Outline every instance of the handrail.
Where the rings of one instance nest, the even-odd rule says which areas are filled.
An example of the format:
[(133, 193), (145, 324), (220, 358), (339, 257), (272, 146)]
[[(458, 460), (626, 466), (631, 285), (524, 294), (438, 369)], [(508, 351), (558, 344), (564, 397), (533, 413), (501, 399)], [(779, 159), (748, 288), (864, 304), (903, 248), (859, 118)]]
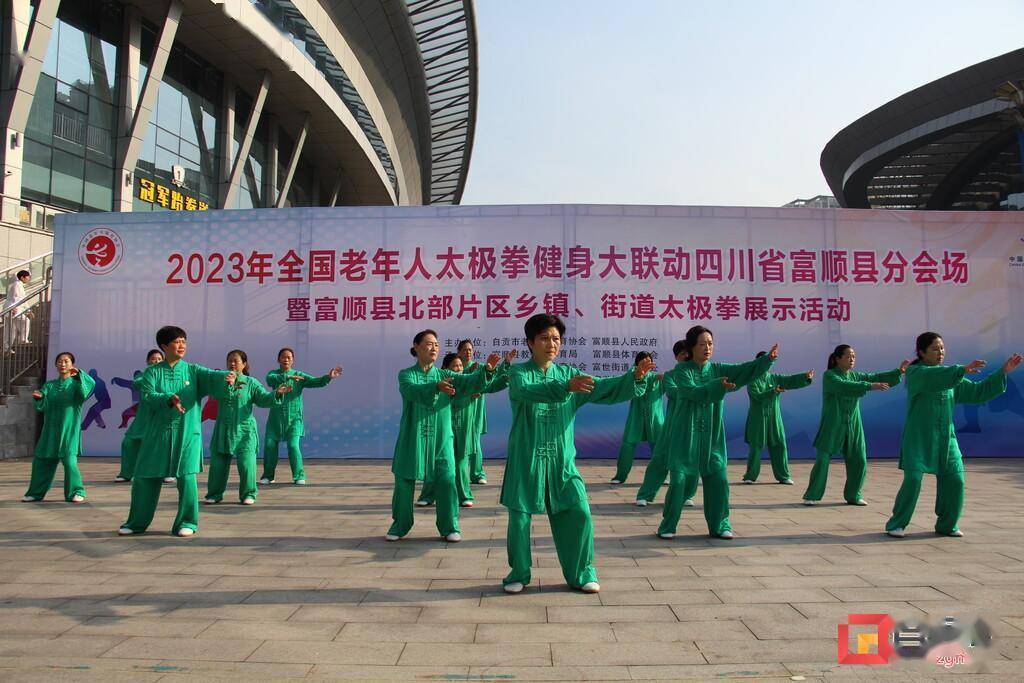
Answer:
[[(13, 309), (21, 306), (35, 297), (42, 291), (49, 287), (49, 282), (45, 282), (37, 287), (30, 292), (27, 292), (25, 297), (9, 305), (5, 304), (1, 310), (0, 308), (0, 316), (3, 316)], [(13, 315), (13, 317), (24, 315), (24, 312)]]
[[(2, 342), (0, 353), (0, 395), (9, 395), (13, 393), (13, 386), (18, 379), (35, 370), (41, 378), (45, 375), (45, 366), (48, 350), (51, 280), (47, 279), (41, 286), (35, 288), (23, 298), (13, 304), (4, 307), (0, 315), (0, 338)], [(25, 306), (34, 313), (30, 318), (26, 315), (27, 311), (17, 314), (12, 313), (13, 309), (20, 306)]]
[(0, 279), (6, 276), (12, 271), (16, 272), (19, 270), (25, 269), (24, 266), (30, 265), (36, 261), (44, 259), (53, 255), (53, 251), (52, 250), (39, 255), (22, 261), (10, 266), (3, 270), (0, 270)]

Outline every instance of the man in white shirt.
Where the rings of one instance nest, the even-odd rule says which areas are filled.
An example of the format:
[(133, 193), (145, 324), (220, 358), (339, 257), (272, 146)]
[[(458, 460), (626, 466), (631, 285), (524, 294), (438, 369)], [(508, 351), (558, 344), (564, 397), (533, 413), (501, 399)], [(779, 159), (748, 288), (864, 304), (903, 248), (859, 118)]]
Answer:
[[(28, 310), (28, 306), (22, 305), (11, 310), (12, 318), (10, 328), (5, 335), (5, 347), (14, 352), (14, 344), (27, 343), (29, 338), (30, 319), (35, 316), (32, 311)], [(16, 276), (16, 280), (8, 287), (5, 304), (9, 305), (21, 300), (26, 296), (26, 285), (31, 281), (31, 273), (26, 270), (20, 270)]]

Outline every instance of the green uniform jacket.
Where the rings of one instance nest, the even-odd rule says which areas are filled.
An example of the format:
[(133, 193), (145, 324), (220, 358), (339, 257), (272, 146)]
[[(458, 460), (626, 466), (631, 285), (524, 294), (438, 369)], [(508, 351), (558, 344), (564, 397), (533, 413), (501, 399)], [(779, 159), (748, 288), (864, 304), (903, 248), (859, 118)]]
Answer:
[(81, 455), (81, 409), (84, 403), (92, 393), (95, 386), (95, 380), (84, 371), (80, 370), (77, 375), (64, 379), (56, 379), (46, 382), (39, 390), (43, 397), (34, 401), (36, 410), (44, 413), (44, 424), (34, 452), (35, 458), (46, 459), (64, 459), (68, 457)]
[(500, 500), (501, 504), (512, 510), (530, 513), (548, 512), (555, 514), (571, 507), (586, 496), (584, 482), (575, 465), (574, 422), (576, 410), (587, 403), (612, 404), (630, 400), (646, 391), (646, 383), (635, 381), (632, 369), (619, 377), (595, 379), (594, 390), (589, 394), (568, 392), (568, 380), (582, 373), (575, 367), (554, 363), (545, 372), (531, 359), (511, 367), (509, 373), (509, 396), (513, 415)]
[(785, 390), (793, 390), (802, 388), (811, 384), (812, 380), (808, 378), (806, 373), (787, 375), (768, 373), (747, 385), (747, 392), (750, 400), (745, 429), (745, 442), (754, 448), (761, 449), (768, 445), (777, 445), (783, 443), (786, 439), (780, 404), (780, 395), (775, 387), (781, 387)]
[(828, 454), (838, 453), (843, 450), (844, 444), (855, 453), (864, 444), (865, 438), (859, 406), (860, 399), (869, 391), (872, 383), (884, 383), (894, 386), (900, 383), (902, 375), (899, 369), (878, 373), (866, 373), (854, 371), (844, 372), (837, 368), (831, 368), (824, 372), (822, 386), (822, 408), (819, 428), (813, 443), (814, 448)]
[(623, 443), (631, 443), (635, 444), (640, 442), (657, 443), (659, 439), (663, 428), (665, 417), (662, 401), (665, 391), (663, 381), (659, 380), (654, 373), (649, 373), (644, 379), (644, 394), (631, 400), (622, 439)]
[[(282, 382), (292, 385), (292, 391), (284, 395), (282, 401), (271, 407), (267, 420), (266, 435), (268, 440), (285, 440), (291, 436), (304, 436), (304, 431), (302, 394), (304, 389), (323, 388), (332, 380), (328, 374), (318, 378), (294, 369), (285, 372), (279, 369), (270, 371), (266, 377), (266, 383), (273, 393)], [(286, 378), (293, 375), (304, 377), (303, 381), (290, 380)]]
[(253, 407), (271, 408), (281, 404), (281, 396), (266, 390), (257, 379), (249, 376), (238, 375), (233, 386), (225, 382), (214, 388), (210, 395), (218, 401), (218, 412), (211, 439), (210, 448), (212, 453), (236, 455), (244, 453), (257, 453), (259, 444), (258, 429), (253, 412)]
[[(141, 399), (131, 424), (126, 431), (123, 438), (126, 439), (140, 439), (144, 437), (151, 411), (143, 405)], [(141, 392), (142, 371), (135, 371), (133, 381), (134, 387)]]
[(402, 398), (402, 412), (397, 440), (395, 446), (391, 471), (399, 478), (421, 480), (433, 475), (436, 458), (454, 459), (453, 430), (451, 415), (452, 397), (438, 390), (437, 383), (447, 378), (455, 388), (457, 395), (479, 393), (486, 388), (493, 375), (482, 365), (473, 373), (457, 373), (432, 366), (425, 372), (418, 363), (399, 372), (398, 379), (399, 390)]
[[(492, 379), (480, 394), (477, 398), (473, 398), (473, 393), (458, 393), (450, 399), (451, 407), (451, 415), (454, 438), (454, 454), (457, 459), (478, 454), (480, 447), (480, 437), (478, 415), (477, 410), (483, 407), (482, 400), (485, 394), (499, 392), (508, 387), (508, 372), (511, 364), (503, 362), (496, 370)], [(475, 363), (467, 374), (478, 372), (481, 364)]]
[[(487, 433), (486, 397), (482, 395), (477, 398), (472, 400), (471, 405), (473, 409), (473, 418), (475, 422), (475, 427), (477, 447), (479, 449), (479, 436)], [(473, 372), (482, 364), (475, 362), (467, 368), (464, 368), (464, 372)]]
[(901, 440), (899, 468), (907, 471), (926, 473), (958, 472), (963, 471), (962, 457), (953, 427), (953, 408), (956, 403), (985, 403), (1003, 393), (1007, 388), (1006, 375), (999, 370), (981, 382), (973, 382), (965, 378), (966, 369), (964, 365), (941, 366), (929, 366), (918, 363), (910, 365), (906, 372), (908, 399), (907, 416)]
[(723, 414), (725, 390), (720, 379), (726, 377), (739, 388), (746, 385), (765, 374), (772, 366), (773, 360), (766, 354), (760, 358), (740, 364), (709, 362), (700, 367), (691, 360), (678, 365), (671, 372), (671, 381), (666, 391), (676, 399), (672, 414), (668, 419), (666, 464), (670, 470), (680, 470), (689, 475), (707, 476), (713, 473), (726, 471), (727, 454)]
[[(180, 360), (172, 367), (165, 361), (148, 367), (144, 372), (140, 386), (141, 396), (140, 408), (147, 407), (151, 412), (139, 451), (135, 474), (135, 478), (152, 478), (193, 474), (203, 471), (203, 449), (201, 429), (201, 399), (217, 390), (224, 383), (227, 372), (214, 370)], [(186, 412), (182, 414), (167, 402), (176, 394)]]

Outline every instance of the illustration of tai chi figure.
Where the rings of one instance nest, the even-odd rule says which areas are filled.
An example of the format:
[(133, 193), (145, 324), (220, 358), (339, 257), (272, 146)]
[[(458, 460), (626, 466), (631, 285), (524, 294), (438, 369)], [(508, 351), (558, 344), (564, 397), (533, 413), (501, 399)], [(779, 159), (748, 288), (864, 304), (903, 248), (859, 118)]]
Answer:
[(96, 401), (87, 412), (82, 427), (83, 432), (94, 422), (102, 429), (106, 429), (106, 425), (102, 417), (102, 413), (111, 407), (111, 399), (107, 387), (106, 382), (101, 379), (95, 369), (90, 369), (89, 374), (95, 384), (95, 388), (93, 395)]

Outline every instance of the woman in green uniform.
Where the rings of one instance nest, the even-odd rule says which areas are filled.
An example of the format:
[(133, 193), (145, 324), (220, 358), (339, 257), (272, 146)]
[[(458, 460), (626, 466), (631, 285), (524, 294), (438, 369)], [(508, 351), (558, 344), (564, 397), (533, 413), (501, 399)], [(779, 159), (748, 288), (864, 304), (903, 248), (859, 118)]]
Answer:
[[(122, 440), (121, 451), (120, 471), (115, 478), (115, 482), (127, 482), (133, 479), (138, 450), (147, 425), (149, 412), (142, 406), (140, 401), (131, 425), (127, 429)], [(146, 363), (147, 367), (163, 361), (163, 353), (156, 349), (152, 349), (147, 354)], [(142, 372), (136, 371), (133, 381), (135, 389), (139, 390), (142, 376)]]
[[(483, 468), (483, 452), (481, 444), (481, 436), (487, 433), (486, 398), (483, 394), (473, 394), (471, 402), (472, 411), (466, 416), (473, 428), (472, 437), (475, 441), (471, 446), (470, 476), (472, 484), (487, 485), (486, 473)], [(475, 350), (472, 340), (464, 339), (459, 342), (457, 347), (458, 355), (462, 361), (464, 371), (473, 372), (477, 370), (478, 363), (473, 360)]]
[(904, 361), (897, 369), (879, 373), (854, 372), (856, 357), (854, 349), (847, 344), (839, 344), (829, 356), (822, 384), (822, 410), (819, 428), (813, 444), (816, 450), (816, 459), (803, 500), (805, 505), (812, 505), (821, 500), (825, 491), (831, 455), (838, 452), (843, 455), (846, 471), (844, 498), (848, 504), (861, 506), (868, 505), (861, 495), (867, 468), (866, 441), (859, 406), (861, 398), (869, 391), (884, 391), (899, 383), (910, 361)]
[(235, 349), (227, 354), (227, 370), (231, 372), (226, 383), (215, 386), (211, 396), (218, 401), (218, 410), (210, 445), (210, 469), (205, 504), (216, 504), (222, 500), (226, 489), (232, 456), (237, 457), (236, 464), (239, 476), (239, 501), (244, 505), (255, 504), (257, 493), (256, 471), (258, 444), (258, 429), (253, 413), (253, 407), (271, 408), (276, 405), (280, 405), (282, 397), (293, 390), (290, 382), (282, 382), (273, 393), (266, 390), (258, 380), (250, 376), (247, 355), (243, 350)]
[(971, 382), (964, 375), (979, 373), (986, 361), (976, 360), (967, 365), (941, 366), (945, 356), (944, 342), (938, 333), (925, 332), (916, 339), (916, 360), (906, 370), (908, 401), (907, 416), (901, 439), (899, 468), (904, 471), (904, 479), (896, 498), (892, 516), (884, 527), (890, 536), (903, 537), (913, 515), (920, 492), (921, 482), (925, 473), (936, 475), (937, 481), (935, 533), (957, 537), (964, 535), (957, 525), (962, 511), (964, 491), (964, 466), (953, 425), (952, 414), (955, 403), (985, 403), (1004, 392), (1007, 386), (1006, 376), (1020, 365), (1022, 356), (1014, 353), (1006, 360), (1001, 369), (981, 382)]
[(198, 529), (199, 506), (196, 475), (203, 467), (201, 423), (201, 400), (226, 382), (230, 374), (183, 361), (187, 351), (187, 336), (184, 330), (175, 326), (166, 326), (157, 331), (156, 340), (166, 359), (146, 369), (141, 382), (141, 408), (150, 409), (150, 416), (138, 455), (131, 491), (131, 504), (128, 518), (120, 528), (118, 534), (125, 535), (144, 533), (151, 523), (159, 500), (163, 478), (175, 475), (179, 497), (177, 513), (172, 526), (172, 533), (184, 537), (192, 536)]
[(685, 340), (691, 359), (670, 373), (673, 386), (667, 388), (676, 398), (673, 414), (668, 421), (674, 424), (669, 431), (668, 462), (670, 482), (663, 511), (663, 519), (657, 533), (660, 538), (674, 538), (682, 510), (687, 480), (701, 476), (704, 492), (704, 513), (711, 536), (731, 540), (734, 536), (729, 520), (729, 491), (727, 473), (727, 455), (724, 424), (724, 396), (729, 391), (746, 385), (767, 373), (778, 356), (777, 344), (765, 355), (745, 363), (737, 364), (710, 362), (714, 346), (712, 332), (703, 326), (695, 326), (688, 330)]
[(469, 375), (435, 367), (439, 349), (436, 332), (428, 329), (415, 334), (410, 353), (417, 358), (415, 364), (400, 371), (397, 378), (402, 399), (402, 412), (392, 465), (395, 482), (392, 501), (393, 523), (385, 536), (386, 541), (396, 541), (408, 534), (413, 525), (413, 502), (415, 482), (432, 480), (436, 499), (436, 527), (441, 536), (451, 542), (461, 541), (461, 534), (458, 525), (458, 500), (455, 481), (454, 439), (451, 415), (451, 399), (461, 393), (468, 395), (483, 391), (491, 380), (501, 357), (492, 353), (485, 364)]
[[(625, 483), (633, 465), (636, 447), (641, 442), (647, 441), (651, 450), (652, 458), (664, 424), (664, 415), (662, 401), (664, 389), (661, 375), (649, 374), (645, 377), (645, 391), (642, 395), (631, 400), (618, 455), (615, 475), (611, 481), (612, 486)], [(651, 354), (639, 351), (635, 356), (634, 367), (644, 359), (651, 359)]]
[[(747, 390), (750, 402), (745, 429), (745, 440), (749, 447), (747, 466), (743, 479), (745, 484), (753, 484), (759, 476), (761, 464), (761, 451), (767, 446), (774, 476), (779, 484), (793, 485), (788, 466), (788, 456), (785, 429), (781, 414), (780, 395), (783, 391), (799, 389), (810, 385), (813, 380), (814, 370), (805, 372), (789, 375), (768, 373), (748, 385)], [(766, 352), (760, 351), (755, 358), (761, 358)]]
[(75, 367), (75, 358), (69, 351), (57, 354), (55, 361), (58, 378), (49, 381), (32, 394), (36, 410), (44, 414), (43, 428), (35, 448), (29, 487), (23, 498), (23, 502), (42, 501), (53, 483), (58, 463), (62, 463), (64, 470), (64, 497), (67, 502), (77, 503), (84, 502), (86, 494), (77, 460), (82, 451), (81, 444), (81, 407), (91, 394), (95, 385), (93, 378)]
[(628, 401), (646, 391), (645, 377), (654, 365), (649, 357), (621, 377), (595, 378), (583, 374), (573, 366), (556, 363), (566, 327), (557, 316), (537, 314), (527, 320), (524, 332), (533, 358), (510, 367), (509, 376), (509, 396), (513, 414), (500, 501), (508, 510), (507, 550), (510, 572), (503, 581), (504, 591), (519, 594), (531, 580), (530, 524), (533, 514), (547, 513), (563, 576), (569, 586), (592, 594), (601, 590), (593, 563), (593, 525), (583, 480), (575, 465), (574, 423), (576, 411), (587, 403), (611, 404)]
[(306, 479), (300, 447), (300, 443), (304, 430), (302, 394), (304, 390), (324, 387), (341, 374), (342, 368), (338, 365), (321, 377), (315, 377), (294, 369), (294, 351), (288, 347), (280, 349), (277, 358), (279, 369), (270, 371), (266, 377), (266, 383), (273, 392), (280, 384), (287, 383), (292, 386), (292, 391), (284, 396), (280, 404), (276, 404), (270, 409), (266, 423), (263, 468), (260, 484), (274, 483), (279, 454), (279, 444), (283, 439), (286, 443), (293, 484), (306, 485)]

